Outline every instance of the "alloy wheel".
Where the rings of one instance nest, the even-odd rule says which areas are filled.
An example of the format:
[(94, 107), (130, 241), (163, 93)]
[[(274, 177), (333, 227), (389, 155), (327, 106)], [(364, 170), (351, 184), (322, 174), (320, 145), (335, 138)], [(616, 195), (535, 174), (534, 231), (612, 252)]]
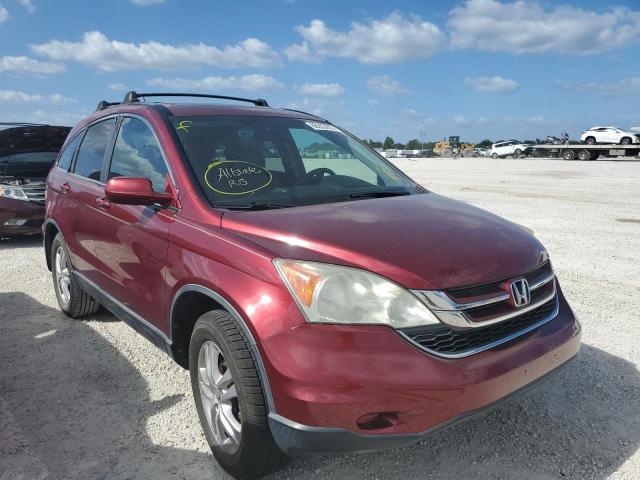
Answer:
[(206, 341), (201, 345), (198, 356), (198, 378), (199, 392), (209, 428), (218, 446), (228, 453), (233, 455), (240, 447), (242, 424), (237, 392), (234, 379), (230, 369), (219, 346), (212, 341)]
[(68, 257), (65, 249), (60, 244), (55, 253), (56, 288), (57, 288), (59, 295), (64, 305), (68, 305), (71, 297), (70, 288), (70, 271)]

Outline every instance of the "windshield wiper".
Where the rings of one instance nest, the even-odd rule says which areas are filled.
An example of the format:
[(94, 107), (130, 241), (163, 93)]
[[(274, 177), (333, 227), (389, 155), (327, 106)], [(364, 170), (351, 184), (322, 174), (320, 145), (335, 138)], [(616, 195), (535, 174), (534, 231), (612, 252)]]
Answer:
[(410, 195), (411, 192), (403, 190), (397, 190), (393, 191), (378, 191), (360, 192), (352, 193), (348, 195), (346, 200), (354, 200), (370, 198), (379, 198)]
[(263, 210), (285, 208), (292, 207), (295, 205), (282, 204), (278, 204), (267, 202), (252, 202), (248, 204), (217, 204), (214, 206), (221, 208), (235, 209), (244, 210)]

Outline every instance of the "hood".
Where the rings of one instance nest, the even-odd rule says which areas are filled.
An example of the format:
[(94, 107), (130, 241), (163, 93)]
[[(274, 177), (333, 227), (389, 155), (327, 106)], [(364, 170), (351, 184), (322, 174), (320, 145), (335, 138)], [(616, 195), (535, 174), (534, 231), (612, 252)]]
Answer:
[(42, 178), (46, 177), (52, 165), (70, 130), (70, 127), (63, 127), (40, 125), (12, 125), (7, 128), (0, 129), (0, 177), (35, 178)]
[(390, 279), (407, 288), (442, 289), (486, 283), (518, 275), (541, 263), (543, 246), (520, 226), (475, 207), (431, 193), (425, 194), (249, 212), (233, 211), (225, 212), (222, 218), (222, 227), (271, 251), (277, 257), (316, 261), (352, 266), (375, 272)]

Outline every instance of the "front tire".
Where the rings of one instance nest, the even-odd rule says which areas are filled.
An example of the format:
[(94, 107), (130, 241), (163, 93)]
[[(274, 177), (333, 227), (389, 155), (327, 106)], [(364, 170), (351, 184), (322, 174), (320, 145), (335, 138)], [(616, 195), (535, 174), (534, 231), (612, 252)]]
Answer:
[(83, 290), (78, 284), (72, 273), (72, 266), (70, 260), (67, 246), (62, 235), (58, 233), (52, 243), (51, 249), (52, 275), (57, 301), (62, 312), (66, 315), (72, 318), (79, 318), (94, 313), (99, 309), (100, 305), (97, 301)]
[(630, 137), (623, 137), (620, 142), (620, 144), (624, 145), (628, 145), (631, 144), (632, 140)]
[(189, 359), (191, 382), (198, 415), (206, 437), (215, 458), (228, 473), (239, 479), (257, 479), (280, 469), (286, 462), (286, 457), (278, 448), (269, 429), (265, 396), (252, 354), (242, 334), (228, 312), (216, 310), (204, 314), (197, 320), (190, 340)]
[(498, 158), (498, 154), (496, 153), (492, 153), (491, 156), (492, 159), (496, 159)]
[(444, 158), (452, 158), (453, 156), (453, 149), (449, 147), (447, 147), (442, 150), (441, 155)]
[(591, 136), (590, 136), (585, 139), (585, 143), (589, 145), (593, 145), (596, 144), (596, 140), (595, 137)]

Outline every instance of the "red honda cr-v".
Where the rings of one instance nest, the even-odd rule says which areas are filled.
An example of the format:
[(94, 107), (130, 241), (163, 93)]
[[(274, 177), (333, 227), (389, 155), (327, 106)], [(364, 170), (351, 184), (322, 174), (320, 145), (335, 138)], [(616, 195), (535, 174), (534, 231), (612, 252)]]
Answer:
[(98, 111), (73, 129), (47, 181), (45, 248), (60, 308), (72, 318), (92, 313), (102, 304), (190, 370), (194, 397), (203, 430), (217, 460), (232, 476), (255, 479), (280, 467), (286, 454), (360, 452), (405, 445), (540, 381), (578, 353), (581, 329), (561, 290), (544, 247), (522, 227), (484, 211), (425, 190), (347, 132), (318, 117), (301, 112), (270, 108), (263, 99), (248, 107), (140, 102), (142, 95), (131, 91), (121, 104), (100, 103)]

